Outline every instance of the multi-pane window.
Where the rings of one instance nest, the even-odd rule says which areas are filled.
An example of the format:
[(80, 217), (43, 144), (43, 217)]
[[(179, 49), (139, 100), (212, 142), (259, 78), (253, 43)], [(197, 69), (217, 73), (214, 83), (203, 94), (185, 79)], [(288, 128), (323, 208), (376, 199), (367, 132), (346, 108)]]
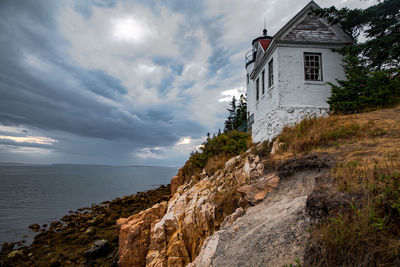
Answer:
[(262, 95), (264, 95), (265, 91), (265, 70), (263, 70), (262, 73)]
[(322, 81), (322, 69), (321, 54), (317, 53), (304, 53), (304, 64), (305, 76), (305, 80), (314, 81)]
[(256, 83), (256, 101), (260, 100), (259, 99), (259, 78), (257, 78)]
[(273, 61), (271, 58), (271, 60), (268, 64), (268, 86), (270, 87), (272, 86), (274, 82), (273, 69)]

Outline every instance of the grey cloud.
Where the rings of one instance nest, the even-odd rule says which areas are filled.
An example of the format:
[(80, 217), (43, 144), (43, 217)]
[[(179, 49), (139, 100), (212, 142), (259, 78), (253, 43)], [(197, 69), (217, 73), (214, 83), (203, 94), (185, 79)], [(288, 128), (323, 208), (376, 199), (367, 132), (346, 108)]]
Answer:
[[(107, 98), (114, 99), (127, 94), (127, 90), (119, 80), (100, 70), (85, 70), (66, 59), (64, 49), (67, 45), (58, 33), (52, 16), (57, 14), (57, 9), (39, 2), (36, 6), (24, 1), (7, 1), (2, 3), (0, 14), (3, 19), (0, 23), (0, 32), (5, 33), (0, 36), (0, 59), (3, 64), (0, 65), (0, 123), (6, 125), (23, 125), (49, 131), (59, 131), (73, 134), (78, 138), (96, 138), (112, 142), (119, 140), (126, 140), (127, 144), (118, 149), (125, 147), (131, 151), (136, 147), (147, 146), (163, 146), (175, 144), (181, 135), (200, 136), (205, 130), (201, 125), (192, 121), (174, 120), (176, 110), (166, 108), (161, 112), (150, 110), (147, 114), (148, 118), (141, 117), (140, 113), (112, 105), (96, 98), (90, 91)], [(37, 57), (40, 64), (45, 64), (49, 69), (44, 73), (27, 64), (23, 55), (31, 54)], [(182, 66), (177, 63), (172, 63), (170, 68), (177, 73), (181, 72)], [(51, 147), (61, 150), (65, 149), (61, 140), (59, 144)], [(172, 80), (165, 79), (164, 84), (166, 88), (171, 84)], [(89, 146), (91, 150), (89, 154), (94, 152), (94, 148)], [(6, 145), (17, 145), (9, 143)], [(21, 15), (24, 19), (20, 20)]]

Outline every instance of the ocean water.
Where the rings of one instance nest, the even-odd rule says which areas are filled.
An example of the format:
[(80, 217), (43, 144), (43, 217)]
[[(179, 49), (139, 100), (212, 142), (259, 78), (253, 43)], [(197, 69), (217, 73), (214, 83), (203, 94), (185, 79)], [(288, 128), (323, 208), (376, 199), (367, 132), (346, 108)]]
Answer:
[(170, 180), (177, 172), (178, 168), (162, 167), (126, 166), (128, 167), (106, 166), (66, 165), (8, 165), (0, 164), (0, 247), (3, 242), (26, 240), (28, 244), (33, 240), (34, 233), (27, 227), (33, 223), (44, 224), (59, 219), (71, 210), (108, 200), (155, 188), (162, 184), (168, 184)]

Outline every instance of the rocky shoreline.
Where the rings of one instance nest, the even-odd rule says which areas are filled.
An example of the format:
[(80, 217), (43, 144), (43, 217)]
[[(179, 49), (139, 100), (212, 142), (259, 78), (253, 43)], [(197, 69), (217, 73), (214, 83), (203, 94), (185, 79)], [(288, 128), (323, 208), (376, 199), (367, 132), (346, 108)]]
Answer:
[(5, 266), (83, 266), (87, 265), (94, 266), (116, 266), (118, 251), (118, 228), (116, 221), (120, 218), (128, 217), (141, 211), (145, 210), (162, 201), (168, 201), (171, 196), (170, 185), (165, 186), (163, 185), (156, 189), (138, 193), (133, 195), (117, 198), (111, 201), (105, 201), (97, 205), (81, 208), (76, 211), (71, 211), (58, 221), (52, 222), (49, 226), (45, 225), (41, 226), (36, 223), (28, 227), (32, 230), (40, 232), (35, 237), (32, 245), (20, 247), (24, 242), (4, 243), (0, 252), (0, 267)]

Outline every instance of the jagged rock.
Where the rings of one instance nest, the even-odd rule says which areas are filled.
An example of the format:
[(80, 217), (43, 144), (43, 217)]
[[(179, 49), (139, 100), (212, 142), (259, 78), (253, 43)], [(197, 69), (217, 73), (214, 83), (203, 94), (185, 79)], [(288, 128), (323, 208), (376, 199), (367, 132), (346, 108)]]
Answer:
[(119, 219), (116, 224), (120, 226), (119, 243), (119, 259), (118, 264), (120, 267), (127, 266), (142, 266), (146, 261), (146, 256), (149, 250), (150, 240), (150, 231), (159, 220), (163, 217), (167, 210), (167, 202), (162, 202), (146, 210), (132, 216), (126, 219)]
[(240, 195), (235, 190), (251, 181), (261, 184), (251, 185), (259, 191), (253, 196), (255, 204), (257, 199), (263, 199), (267, 193), (275, 188), (279, 180), (276, 176), (260, 178), (264, 171), (263, 159), (252, 154), (250, 149), (246, 154), (234, 157), (224, 164), (224, 168), (209, 176), (204, 172), (184, 180), (181, 169), (171, 182), (173, 196), (165, 206), (163, 212), (159, 212), (153, 216), (152, 210), (161, 209), (157, 205), (143, 212), (126, 219), (121, 219), (117, 222), (120, 226), (119, 266), (185, 266), (194, 260), (200, 251), (205, 240), (215, 232), (223, 223), (228, 224), (244, 214), (244, 210), (249, 200), (240, 200)]
[(237, 190), (238, 192), (243, 194), (243, 196), (246, 200), (252, 204), (256, 204), (265, 198), (267, 194), (273, 190), (275, 188), (276, 188), (279, 182), (279, 177), (275, 174), (271, 174), (264, 177), (262, 178), (258, 181), (252, 184), (243, 186), (238, 188)]
[(178, 176), (174, 176), (171, 180), (171, 193), (174, 194), (177, 190), (177, 189), (181, 184), (182, 186), (183, 180), (182, 176), (176, 175)]
[(221, 227), (225, 227), (227, 225), (231, 224), (238, 218), (244, 215), (245, 214), (245, 210), (241, 207), (238, 207), (235, 212), (230, 215), (226, 217), (221, 225)]
[(88, 260), (92, 260), (98, 258), (107, 256), (107, 254), (111, 248), (109, 242), (106, 240), (103, 239), (99, 240), (95, 240), (93, 243), (92, 247), (84, 252), (84, 257)]
[(265, 198), (262, 202), (255, 206), (249, 207), (244, 215), (238, 218), (232, 223), (226, 223), (216, 232), (206, 240), (198, 256), (188, 267), (219, 266), (289, 266), (296, 258), (300, 259), (301, 263), (309, 236), (309, 231), (311, 220), (306, 211), (306, 204), (307, 196), (313, 189), (315, 179), (321, 174), (318, 169), (304, 170), (297, 172), (288, 179), (282, 179), (278, 187)]

